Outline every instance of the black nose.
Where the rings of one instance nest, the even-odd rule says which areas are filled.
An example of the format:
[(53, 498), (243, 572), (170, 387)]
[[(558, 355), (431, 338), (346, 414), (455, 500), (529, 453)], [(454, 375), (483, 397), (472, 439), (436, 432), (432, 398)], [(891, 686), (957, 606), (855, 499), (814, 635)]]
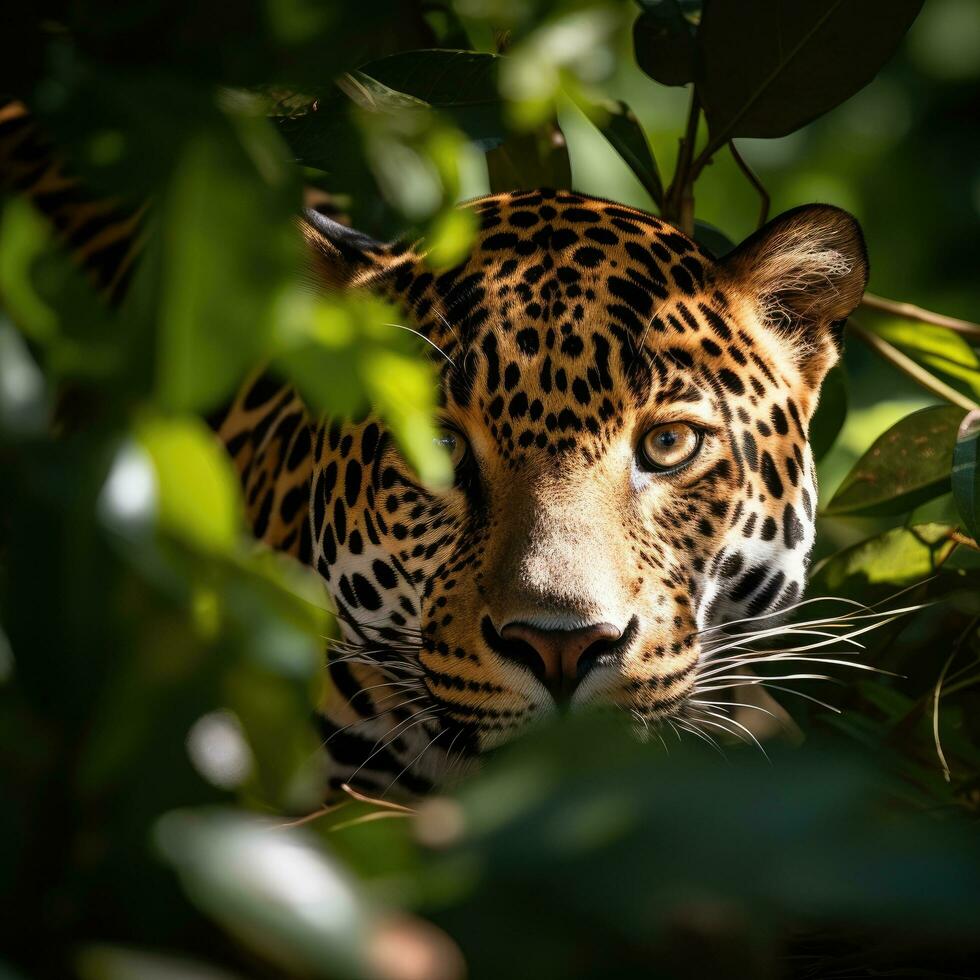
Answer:
[(604, 652), (611, 651), (624, 632), (612, 624), (603, 622), (572, 630), (545, 630), (522, 622), (511, 622), (501, 629), (500, 636), (503, 641), (497, 652), (506, 658), (528, 667), (549, 689), (557, 701), (567, 699)]

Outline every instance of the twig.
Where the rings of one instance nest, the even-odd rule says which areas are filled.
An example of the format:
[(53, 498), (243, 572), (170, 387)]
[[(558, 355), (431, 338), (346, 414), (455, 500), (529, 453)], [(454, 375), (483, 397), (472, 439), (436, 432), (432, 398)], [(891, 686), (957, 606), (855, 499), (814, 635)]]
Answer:
[(943, 777), (948, 784), (951, 780), (951, 772), (942, 748), (939, 729), (939, 702), (942, 695), (942, 687), (949, 669), (952, 663), (972, 631), (976, 628), (978, 619), (974, 618), (954, 644), (950, 654), (944, 664), (936, 683), (933, 694), (933, 712), (932, 722), (933, 736), (937, 754), (943, 770)]
[(864, 342), (882, 358), (923, 388), (938, 397), (967, 411), (978, 409), (979, 405), (930, 373), (909, 357), (881, 337), (849, 320), (848, 330)]
[(760, 212), (757, 227), (762, 227), (767, 221), (771, 202), (769, 194), (755, 173), (748, 165), (737, 149), (734, 140), (730, 140), (728, 145), (732, 156), (736, 164), (753, 187), (760, 196)]
[(910, 303), (895, 301), (869, 293), (865, 293), (860, 305), (868, 309), (939, 326), (976, 339), (980, 339), (980, 324), (939, 314)]
[(948, 539), (959, 545), (964, 546), (972, 550), (980, 551), (980, 544), (974, 539), (955, 530), (951, 530), (946, 535)]
[(678, 157), (672, 182), (665, 196), (663, 213), (665, 218), (676, 223), (687, 235), (692, 235), (694, 227), (694, 204), (693, 187), (696, 176), (691, 163), (697, 137), (697, 132), (701, 109), (699, 98), (696, 88), (692, 87), (685, 134), (681, 139)]

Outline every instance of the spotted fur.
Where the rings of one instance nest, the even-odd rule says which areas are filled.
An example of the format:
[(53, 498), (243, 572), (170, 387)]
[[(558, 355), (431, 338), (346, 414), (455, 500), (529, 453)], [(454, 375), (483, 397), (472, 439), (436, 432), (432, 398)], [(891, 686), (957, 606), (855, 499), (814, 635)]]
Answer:
[[(317, 568), (336, 607), (343, 637), (329, 653), (331, 685), (318, 717), (335, 786), (350, 780), (370, 790), (421, 794), (475, 765), (480, 755), (565, 706), (616, 705), (647, 728), (681, 713), (704, 666), (701, 638), (710, 627), (781, 610), (801, 596), (814, 535), (817, 478), (806, 436), (823, 377), (837, 358), (841, 324), (860, 299), (868, 273), (863, 241), (854, 219), (834, 207), (814, 206), (783, 214), (719, 262), (672, 226), (642, 211), (564, 191), (539, 190), (496, 195), (466, 204), (479, 216), (480, 232), (465, 262), (445, 271), (428, 267), (424, 245), (380, 244), (312, 210), (301, 223), (315, 278), (326, 288), (371, 290), (393, 301), (439, 367), (442, 420), (466, 446), (453, 487), (426, 488), (401, 456), (381, 418), (313, 420), (292, 390), (258, 371), (213, 421), (238, 470), (255, 536)], [(519, 636), (574, 637), (598, 625), (605, 639), (592, 643), (563, 693), (557, 690), (534, 647)], [(653, 427), (684, 422), (700, 434), (697, 454), (675, 472), (656, 472), (642, 462), (641, 440)], [(41, 169), (17, 185), (45, 204)]]

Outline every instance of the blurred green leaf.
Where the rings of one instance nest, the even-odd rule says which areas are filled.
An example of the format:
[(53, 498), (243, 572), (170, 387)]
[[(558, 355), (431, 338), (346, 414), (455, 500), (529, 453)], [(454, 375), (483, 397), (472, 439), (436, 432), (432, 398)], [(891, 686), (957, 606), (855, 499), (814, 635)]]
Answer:
[(964, 417), (959, 429), (953, 457), (953, 465), (951, 478), (953, 493), (959, 513), (969, 534), (976, 540), (980, 540), (980, 411), (972, 411)]
[(647, 138), (635, 115), (625, 102), (608, 100), (595, 103), (581, 98), (576, 100), (579, 107), (629, 166), (658, 207), (663, 206), (663, 187), (659, 171)]
[(58, 315), (33, 286), (33, 265), (44, 253), (49, 242), (50, 230), (47, 223), (25, 199), (15, 198), (5, 203), (0, 218), (0, 291), (5, 307), (28, 335), (38, 340), (53, 340), (58, 326)]
[[(156, 480), (155, 499), (160, 527), (207, 552), (228, 553), (235, 547), (243, 528), (239, 484), (231, 462), (223, 448), (205, 424), (196, 418), (175, 418), (151, 417), (144, 420), (138, 427), (139, 444), (149, 453), (153, 463)], [(124, 487), (116, 492), (124, 494), (128, 488)]]
[(676, 0), (638, 0), (641, 11), (633, 26), (634, 50), (638, 66), (653, 79), (665, 85), (682, 86), (694, 80), (697, 68), (697, 50), (694, 25), (685, 17), (682, 7)]
[(48, 420), (48, 398), (45, 378), (33, 358), (24, 340), (0, 311), (0, 436), (7, 434), (17, 437), (37, 435), (43, 432)]
[(846, 420), (848, 408), (848, 393), (846, 377), (842, 365), (837, 365), (828, 372), (821, 387), (819, 403), (811, 421), (809, 429), (809, 442), (816, 462), (822, 459), (832, 447)]
[(248, 149), (218, 129), (199, 134), (188, 142), (168, 194), (159, 209), (158, 249), (150, 254), (156, 261), (159, 334), (158, 391), (161, 405), (173, 410), (208, 410), (217, 406), (265, 354), (270, 334), (272, 310), (287, 281), (302, 267), (299, 240), (291, 221), (296, 205), (294, 180), (272, 130), (263, 121), (245, 120), (249, 133)]
[(718, 148), (734, 137), (778, 137), (787, 135), (847, 99), (870, 82), (893, 53), (922, 6), (922, 0), (797, 0), (788, 6), (779, 0), (714, 0), (706, 6), (698, 33), (700, 53), (697, 87), (708, 123), (711, 147)]
[(876, 440), (851, 470), (825, 509), (827, 515), (903, 513), (925, 501), (948, 491), (957, 429), (964, 415), (964, 410), (953, 406), (935, 406), (918, 411), (901, 420)]
[(353, 293), (345, 297), (319, 295), (296, 291), (284, 299), (277, 320), (276, 365), (288, 376), (314, 411), (348, 415), (366, 410), (369, 404), (387, 421), (398, 444), (423, 481), (435, 486), (444, 485), (451, 477), (451, 468), (446, 451), (436, 444), (437, 432), (432, 420), (436, 404), (436, 378), (428, 356), (432, 349), (411, 340), (415, 331), (401, 322), (397, 310), (377, 297)]
[(85, 947), (78, 955), (76, 961), (81, 980), (236, 980), (236, 974), (184, 958), (139, 949), (108, 945), (93, 945)]
[(235, 812), (207, 811), (169, 813), (160, 819), (155, 834), (159, 851), (178, 873), (190, 898), (247, 947), (287, 971), (308, 975), (361, 979), (369, 974), (367, 944), (377, 918), (351, 879), (315, 842), (301, 831), (282, 829)]
[(554, 114), (555, 101), (566, 78), (573, 84), (592, 84), (609, 75), (615, 63), (616, 55), (614, 44), (623, 21), (621, 8), (603, 4), (567, 9), (536, 27), (528, 36), (508, 49), (508, 57), (501, 67), (499, 87), (502, 94), (509, 103), (508, 116), (518, 129), (532, 130), (546, 124)]
[(491, 193), (523, 189), (528, 190), (542, 188), (567, 189), (572, 185), (571, 165), (564, 135), (555, 121), (536, 131), (512, 134), (501, 144), (488, 151), (486, 155)]
[[(512, 944), (499, 944), (499, 935), (521, 936), (521, 923), (534, 919), (534, 938), (521, 946), (530, 969), (564, 977), (609, 976), (608, 950), (615, 947), (620, 964), (684, 950), (682, 964), (664, 975), (675, 977), (766, 975), (765, 938), (770, 929), (789, 923), (796, 929), (843, 922), (949, 936), (970, 934), (980, 905), (980, 847), (968, 823), (893, 811), (900, 784), (841, 746), (801, 751), (773, 749), (771, 766), (756, 755), (725, 761), (686, 740), (666, 754), (657, 744), (639, 744), (624, 731), (581, 718), (549, 728), (502, 752), (481, 777), (461, 789), (457, 801), (437, 801), (420, 812), (417, 834), (440, 848), (433, 862), (440, 895), (429, 900), (437, 919), (459, 939), (479, 978), (506, 975)], [(585, 922), (574, 944), (568, 944), (568, 922)], [(719, 832), (716, 801), (725, 800), (724, 832)], [(691, 938), (708, 935), (712, 941), (692, 952)], [(694, 970), (685, 965), (692, 954), (699, 959)]]

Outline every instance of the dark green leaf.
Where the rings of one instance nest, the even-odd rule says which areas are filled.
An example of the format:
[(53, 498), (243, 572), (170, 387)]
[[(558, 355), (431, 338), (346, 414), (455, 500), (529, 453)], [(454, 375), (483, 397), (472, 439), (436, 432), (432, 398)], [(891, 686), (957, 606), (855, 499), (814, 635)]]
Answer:
[(698, 89), (709, 125), (710, 145), (718, 148), (734, 137), (777, 137), (787, 135), (847, 99), (870, 82), (892, 54), (920, 10), (923, 0), (781, 0), (715, 0), (706, 7), (699, 32), (700, 58)]
[(533, 132), (512, 134), (501, 144), (486, 153), (491, 191), (496, 192), (546, 187), (560, 189), (571, 187), (571, 167), (564, 135), (555, 122)]
[(673, 86), (682, 86), (695, 79), (697, 52), (693, 26), (685, 16), (677, 0), (641, 0), (642, 11), (634, 23), (633, 28), (634, 49), (638, 66), (649, 76), (660, 83)]
[(579, 106), (631, 169), (659, 208), (663, 206), (663, 185), (657, 165), (648, 141), (636, 116), (624, 101), (605, 101), (601, 103), (590, 103), (580, 100)]
[(442, 110), (474, 140), (488, 149), (502, 140), (506, 131), (503, 120), (502, 104), (497, 85), (501, 58), (497, 55), (479, 52), (432, 49), (400, 53), (363, 66), (355, 77), (375, 80), (391, 91), (403, 93), (424, 104)]
[(709, 223), (699, 219), (695, 220), (694, 235), (695, 240), (706, 249), (715, 259), (720, 259), (735, 247), (735, 244), (724, 231)]
[(809, 441), (814, 457), (818, 461), (829, 451), (843, 426), (847, 414), (848, 404), (848, 393), (846, 377), (842, 365), (837, 365), (829, 371), (822, 385), (818, 406), (811, 421), (809, 431)]
[(964, 415), (963, 409), (952, 406), (935, 406), (913, 413), (900, 421), (878, 438), (847, 475), (825, 510), (828, 515), (853, 514), (896, 514), (906, 512), (923, 502), (948, 491), (957, 429)]
[(965, 416), (960, 426), (954, 451), (951, 481), (954, 496), (959, 513), (969, 534), (976, 540), (980, 540), (980, 410), (973, 410)]

